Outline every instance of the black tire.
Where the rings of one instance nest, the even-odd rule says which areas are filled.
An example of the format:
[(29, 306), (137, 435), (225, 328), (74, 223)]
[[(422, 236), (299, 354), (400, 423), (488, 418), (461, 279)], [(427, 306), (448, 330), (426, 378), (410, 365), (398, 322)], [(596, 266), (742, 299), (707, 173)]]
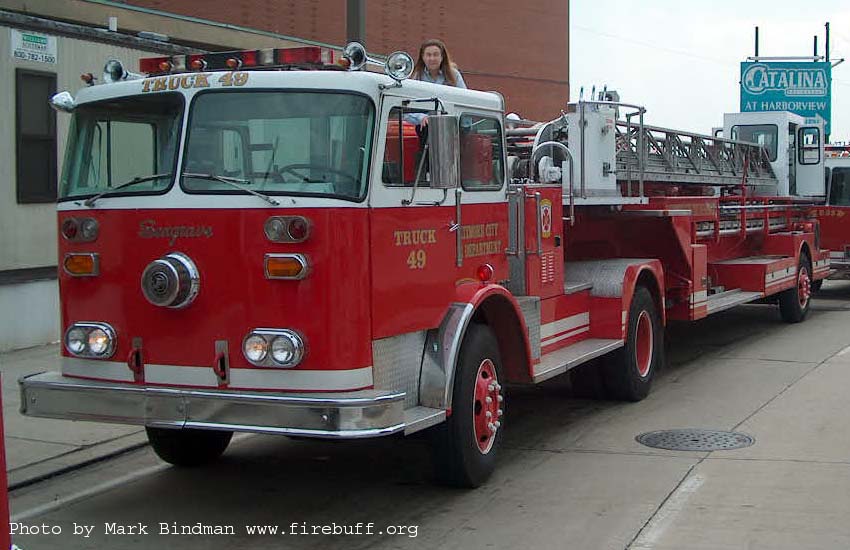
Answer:
[(797, 273), (796, 283), (794, 287), (784, 291), (779, 294), (779, 308), (782, 319), (788, 323), (798, 323), (804, 320), (809, 312), (811, 300), (811, 261), (807, 253), (803, 252), (800, 257)]
[(820, 279), (818, 280), (812, 281), (811, 286), (812, 292), (815, 293), (820, 291), (822, 287), (824, 280), (825, 279)]
[[(505, 408), (501, 359), (496, 339), (488, 326), (473, 324), (468, 329), (461, 348), (454, 380), (451, 413), (447, 420), (432, 431), (432, 443), (437, 480), (444, 484), (459, 487), (472, 488), (480, 486), (488, 479), (494, 470), (503, 432), (501, 425)], [(481, 399), (482, 393), (481, 388), (495, 388), (484, 393), (492, 400), (488, 403)], [(492, 421), (495, 431), (490, 427), (483, 431), (475, 427)], [(491, 371), (496, 377), (492, 381)], [(487, 412), (491, 413), (490, 417), (485, 416)]]
[(149, 442), (158, 456), (164, 461), (177, 466), (189, 467), (198, 466), (212, 462), (220, 456), (226, 449), (234, 433), (227, 431), (201, 430), (195, 429), (173, 429), (146, 427)]
[(651, 294), (646, 287), (637, 287), (630, 305), (625, 345), (604, 359), (604, 379), (608, 393), (612, 398), (627, 401), (640, 401), (649, 394), (654, 376), (664, 362), (664, 332), (659, 314)]

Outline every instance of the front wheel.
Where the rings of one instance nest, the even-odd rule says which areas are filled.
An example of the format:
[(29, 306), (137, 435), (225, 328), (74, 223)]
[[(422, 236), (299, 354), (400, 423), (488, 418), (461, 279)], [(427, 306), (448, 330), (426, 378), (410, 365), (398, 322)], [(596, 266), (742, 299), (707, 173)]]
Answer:
[(223, 431), (188, 429), (174, 429), (147, 427), (146, 430), (149, 441), (156, 454), (163, 460), (173, 465), (189, 467), (202, 465), (214, 461), (225, 451), (232, 437), (233, 432)]
[(649, 290), (644, 287), (637, 287), (629, 309), (625, 346), (604, 359), (604, 378), (606, 387), (613, 398), (629, 401), (640, 401), (648, 395), (656, 372), (663, 361), (664, 351), (663, 339), (664, 335), (661, 319)]
[(809, 311), (812, 291), (811, 272), (811, 263), (807, 254), (803, 253), (800, 257), (800, 261), (797, 274), (797, 284), (793, 287), (780, 293), (779, 296), (779, 303), (780, 313), (783, 320), (788, 323), (797, 323), (803, 321), (806, 317)]
[(471, 488), (478, 487), (487, 480), (494, 470), (496, 458), (502, 437), (505, 405), (501, 382), (503, 381), (501, 360), (496, 339), (489, 327), (473, 323), (468, 330), (463, 342), (455, 374), (451, 412), (446, 422), (436, 427), (432, 433), (437, 480), (449, 485)]

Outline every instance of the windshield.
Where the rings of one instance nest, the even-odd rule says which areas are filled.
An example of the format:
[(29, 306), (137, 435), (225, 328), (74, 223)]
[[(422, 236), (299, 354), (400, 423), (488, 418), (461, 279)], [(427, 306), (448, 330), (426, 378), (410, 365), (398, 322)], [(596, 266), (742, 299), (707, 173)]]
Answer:
[(731, 139), (755, 143), (767, 149), (770, 162), (776, 161), (777, 155), (777, 140), (778, 130), (776, 125), (737, 125), (732, 127), (731, 132)]
[(251, 190), (269, 195), (306, 195), (361, 200), (365, 197), (374, 118), (372, 103), (367, 97), (345, 93), (241, 91), (237, 92), (216, 92), (200, 94), (193, 103), (183, 168), (182, 186), (187, 192), (216, 193), (244, 193), (231, 185), (213, 178), (197, 175), (214, 175), (241, 180)]
[[(81, 105), (75, 109), (69, 132), (60, 190), (60, 199), (66, 199), (91, 196), (106, 192), (110, 195), (132, 195), (157, 193), (166, 191), (173, 180), (183, 103), (182, 94), (157, 94), (144, 96), (136, 96)], [(151, 178), (136, 184), (118, 188), (136, 178)]]

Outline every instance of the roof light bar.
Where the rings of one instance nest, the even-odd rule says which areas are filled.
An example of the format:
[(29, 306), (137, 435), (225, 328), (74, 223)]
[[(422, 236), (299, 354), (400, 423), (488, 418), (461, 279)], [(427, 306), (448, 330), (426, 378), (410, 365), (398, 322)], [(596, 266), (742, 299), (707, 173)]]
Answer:
[(316, 66), (333, 65), (338, 57), (337, 53), (329, 48), (311, 46), (305, 47), (269, 49), (194, 54), (187, 56), (182, 56), (147, 58), (140, 59), (140, 71), (152, 75), (178, 72), (193, 71), (238, 70), (253, 67), (294, 66)]

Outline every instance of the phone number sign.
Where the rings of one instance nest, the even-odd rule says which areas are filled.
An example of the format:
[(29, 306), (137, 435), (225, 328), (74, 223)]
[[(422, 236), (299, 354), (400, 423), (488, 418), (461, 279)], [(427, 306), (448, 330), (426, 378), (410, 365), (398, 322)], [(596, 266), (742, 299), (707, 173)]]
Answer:
[(57, 41), (56, 37), (28, 31), (23, 31), (15, 29), (11, 29), (11, 54), (13, 58), (18, 60), (54, 64), (56, 64), (58, 59), (57, 52)]

